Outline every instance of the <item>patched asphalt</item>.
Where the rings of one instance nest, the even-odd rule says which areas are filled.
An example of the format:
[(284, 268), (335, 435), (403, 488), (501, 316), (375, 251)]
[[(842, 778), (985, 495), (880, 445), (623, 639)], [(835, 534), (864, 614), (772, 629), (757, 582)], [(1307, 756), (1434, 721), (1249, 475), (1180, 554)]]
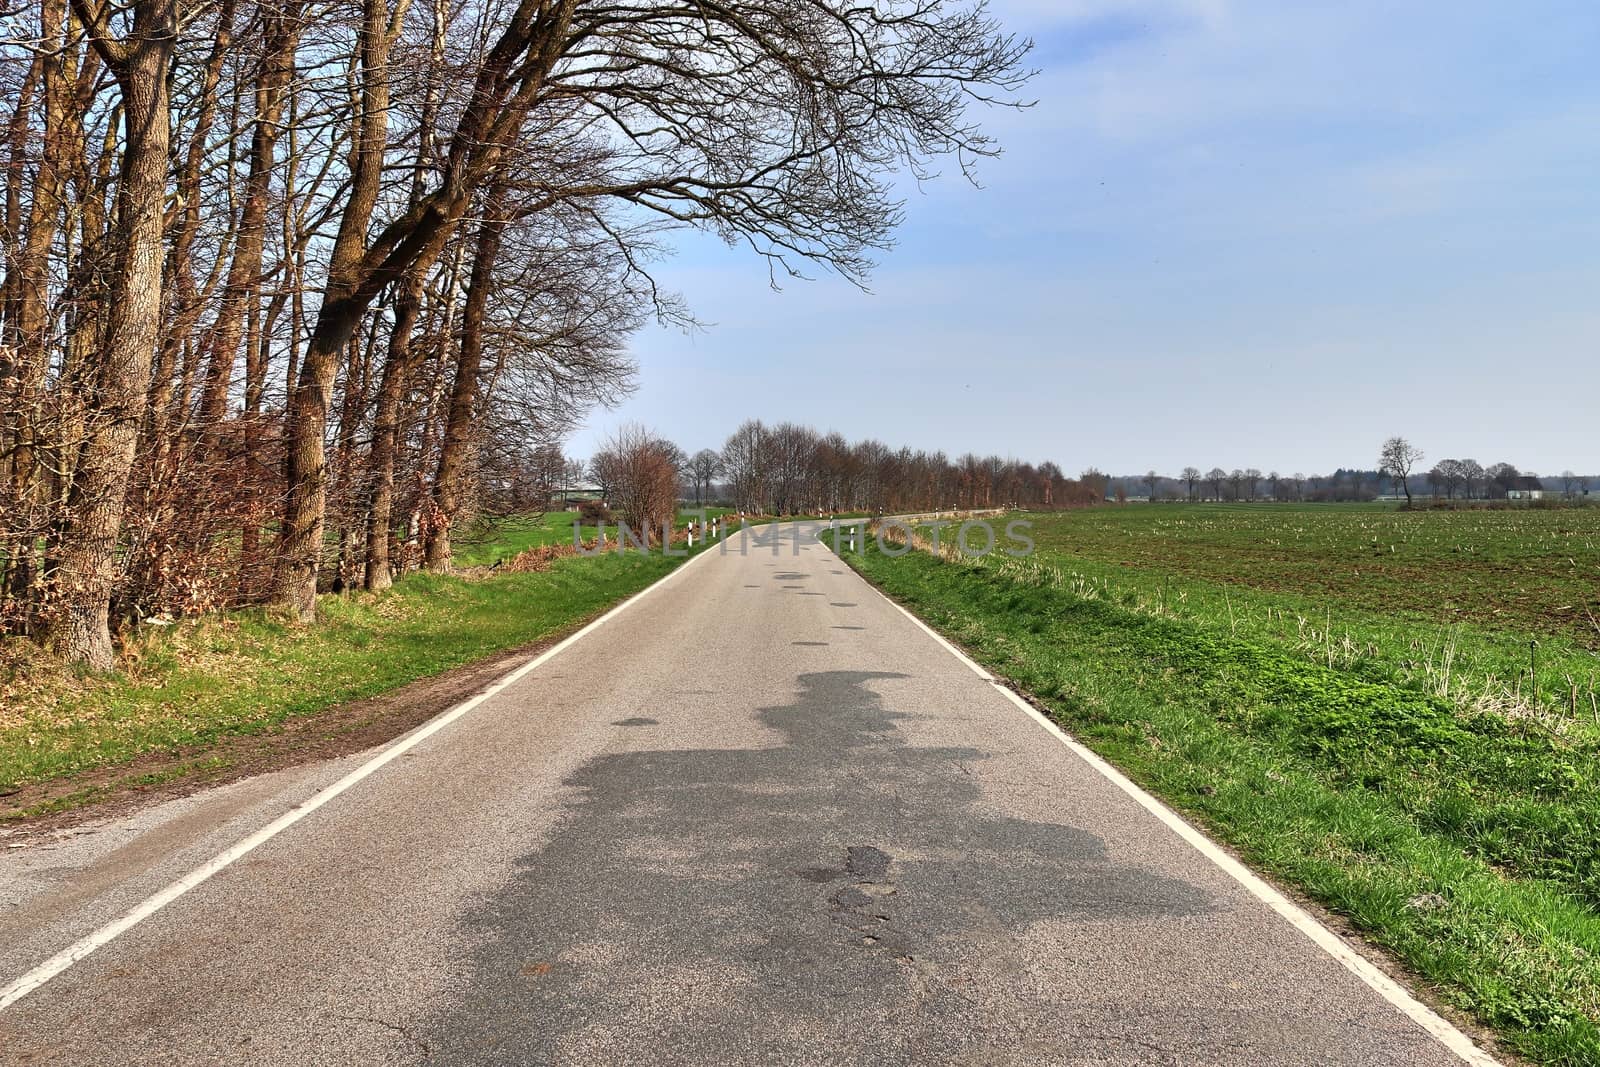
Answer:
[[(1444, 1064), (1458, 1062), (1442, 1046), (1053, 738), (810, 539), (787, 530), (777, 555), (754, 544), (704, 558), (582, 641), (1, 1014), (0, 1063), (842, 1063)], [(8, 981), (363, 762), (359, 756), (245, 781), (0, 857), (0, 977)]]

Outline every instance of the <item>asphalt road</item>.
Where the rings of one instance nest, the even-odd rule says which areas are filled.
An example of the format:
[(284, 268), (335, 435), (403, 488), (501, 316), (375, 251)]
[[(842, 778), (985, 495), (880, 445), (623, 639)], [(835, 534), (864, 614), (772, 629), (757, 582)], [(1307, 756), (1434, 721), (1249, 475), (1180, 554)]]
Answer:
[[(605, 624), (0, 1012), (0, 1063), (819, 1063), (1454, 1064), (1461, 1060), (1414, 1021), (1068, 747), (808, 537), (781, 547), (701, 557)], [(260, 777), (0, 856), (0, 983), (10, 982), (372, 759), (371, 753)]]

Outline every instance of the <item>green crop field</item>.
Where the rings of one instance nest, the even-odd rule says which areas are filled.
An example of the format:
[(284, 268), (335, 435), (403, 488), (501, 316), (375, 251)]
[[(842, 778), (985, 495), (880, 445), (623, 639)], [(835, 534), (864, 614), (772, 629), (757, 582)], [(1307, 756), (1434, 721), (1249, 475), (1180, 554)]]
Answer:
[(895, 559), (875, 549), (846, 556), (864, 574), (1030, 693), (1067, 728), (1268, 872), (1347, 916), (1433, 986), (1440, 999), (1474, 1015), (1530, 1059), (1559, 1065), (1600, 1063), (1600, 628), (1600, 509), (1403, 512), (1372, 507), (1137, 505), (1028, 516), (1038, 551), (1023, 560), (995, 554), (979, 560), (915, 552)]
[(1464, 704), (1495, 708), (1560, 731), (1600, 724), (1600, 509), (1411, 511), (1355, 506), (1146, 505), (1031, 516), (1037, 564), (1051, 566), (1085, 595), (1112, 598), (1300, 650), (1333, 665), (1383, 674)]
[(1313, 505), (1162, 505), (1093, 510), (1034, 517), (1040, 548), (1061, 556), (1263, 590), (1285, 592), (1360, 609), (1442, 623), (1467, 623), (1574, 639), (1594, 651), (1600, 643), (1600, 508), (1434, 511), (1405, 511), (1376, 507)]

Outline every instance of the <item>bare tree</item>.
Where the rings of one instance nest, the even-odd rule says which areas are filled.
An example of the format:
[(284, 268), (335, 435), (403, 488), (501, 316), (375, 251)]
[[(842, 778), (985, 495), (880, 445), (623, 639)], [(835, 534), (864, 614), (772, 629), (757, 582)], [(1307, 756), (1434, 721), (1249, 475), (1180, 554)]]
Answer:
[(1223, 484), (1228, 478), (1228, 473), (1218, 467), (1214, 467), (1206, 474), (1205, 479), (1210, 488), (1212, 500), (1222, 501), (1223, 496)]
[(114, 36), (107, 7), (92, 8), (87, 0), (73, 0), (74, 10), (119, 88), (125, 137), (118, 172), (113, 284), (102, 347), (78, 371), (74, 392), (83, 402), (83, 443), (76, 451), (76, 464), (67, 477), (67, 504), (59, 534), (56, 566), (46, 579), (57, 602), (43, 621), (46, 640), (66, 658), (102, 671), (114, 665), (114, 654), (109, 627), (109, 609), (128, 484), (146, 406), (153, 352), (159, 347), (164, 287), (164, 214), (170, 134), (169, 76), (182, 13), (178, 0), (133, 0), (131, 29), (126, 37)]
[[(433, 486), (433, 501), (438, 515), (429, 527), (424, 560), (430, 570), (448, 570), (451, 559), (450, 535), (459, 505), (459, 486), (468, 458), (474, 425), (473, 410), (478, 401), (490, 291), (496, 283), (496, 271), (505, 231), (510, 221), (504, 202), (504, 189), (491, 189), (485, 200), (488, 206), (473, 241), (472, 263), (462, 312), (461, 335), (448, 402), (448, 413)], [(369, 549), (369, 588), (375, 588), (370, 576), (375, 567), (386, 570), (388, 564)], [(387, 538), (387, 515), (374, 516), (381, 529), (375, 531), (374, 542)]]
[(1465, 470), (1463, 462), (1455, 459), (1445, 459), (1436, 464), (1431, 473), (1435, 476), (1437, 482), (1443, 486), (1445, 490), (1446, 499), (1453, 499), (1458, 489), (1462, 487), (1465, 479)]
[(621, 475), (620, 458), (607, 446), (596, 452), (591, 458), (587, 467), (588, 476), (593, 480), (600, 491), (601, 499), (609, 504), (614, 499), (617, 485)]
[(621, 427), (606, 443), (604, 454), (610, 457), (613, 481), (612, 507), (647, 546), (656, 538), (669, 534), (676, 510), (678, 473), (660, 438), (638, 425)]
[(1199, 469), (1193, 466), (1188, 466), (1183, 469), (1181, 476), (1186, 488), (1187, 499), (1193, 501), (1195, 497), (1196, 486), (1201, 481), (1203, 476)]
[(722, 466), (736, 505), (743, 512), (760, 513), (765, 510), (768, 497), (767, 483), (769, 462), (766, 427), (758, 420), (749, 420), (739, 426), (727, 440), (721, 454)]
[(1380, 452), (1379, 470), (1401, 486), (1408, 506), (1412, 503), (1409, 480), (1413, 467), (1424, 458), (1422, 451), (1412, 445), (1404, 437), (1394, 436), (1385, 441)]
[(690, 461), (690, 470), (695, 484), (695, 500), (697, 506), (709, 502), (713, 480), (722, 472), (722, 458), (715, 450), (703, 449), (693, 455)]
[(1104, 500), (1109, 482), (1108, 476), (1095, 467), (1091, 466), (1082, 472), (1078, 481), (1096, 495), (1098, 499)]
[(780, 515), (798, 513), (807, 509), (813, 463), (818, 442), (816, 433), (808, 427), (786, 422), (775, 425), (767, 435), (769, 486), (774, 514)]
[(1257, 499), (1260, 482), (1263, 476), (1261, 470), (1254, 468), (1249, 468), (1244, 473), (1246, 483), (1248, 487), (1248, 493), (1249, 499), (1253, 501)]

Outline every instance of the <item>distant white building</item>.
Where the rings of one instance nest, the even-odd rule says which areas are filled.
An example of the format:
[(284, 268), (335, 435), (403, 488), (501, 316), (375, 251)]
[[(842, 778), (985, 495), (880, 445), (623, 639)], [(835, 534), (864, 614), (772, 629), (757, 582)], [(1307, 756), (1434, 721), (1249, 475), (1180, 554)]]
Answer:
[(1520, 476), (1507, 489), (1507, 500), (1537, 500), (1545, 498), (1546, 493), (1539, 478), (1531, 476)]

